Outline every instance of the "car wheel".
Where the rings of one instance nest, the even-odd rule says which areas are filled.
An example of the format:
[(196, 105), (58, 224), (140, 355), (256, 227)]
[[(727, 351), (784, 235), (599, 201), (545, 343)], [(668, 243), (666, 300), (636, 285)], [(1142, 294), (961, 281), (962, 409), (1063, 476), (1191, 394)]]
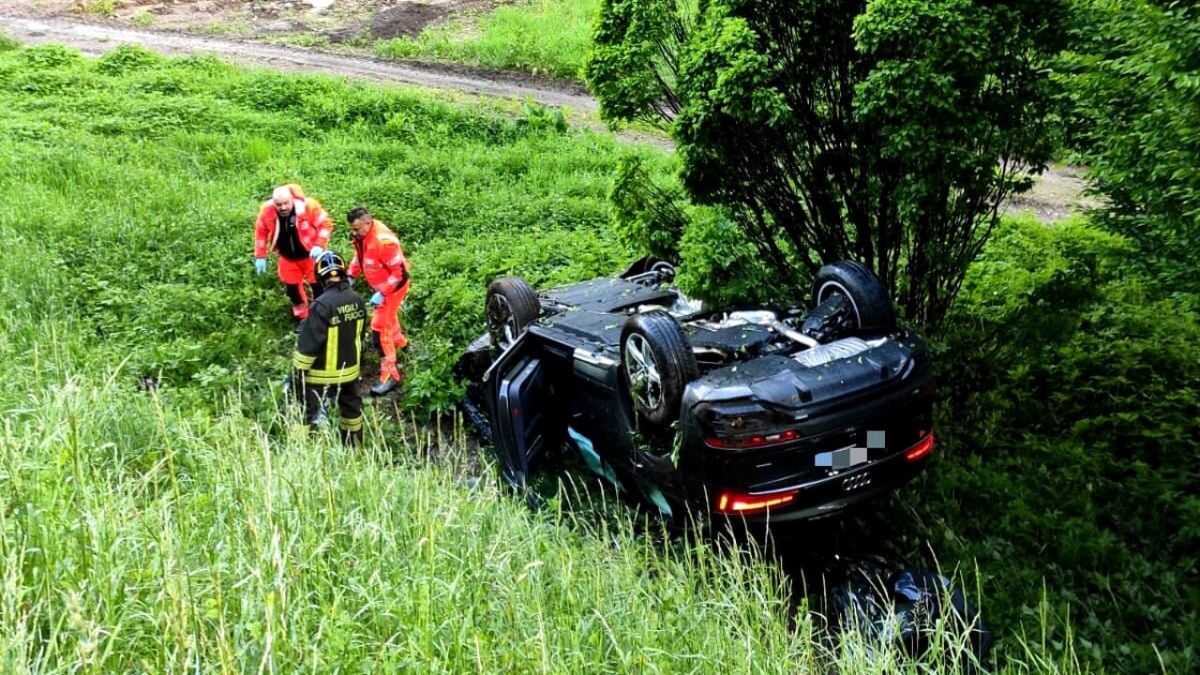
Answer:
[(507, 349), (525, 329), (528, 325), (536, 321), (540, 313), (540, 306), (536, 292), (520, 277), (505, 277), (493, 281), (488, 287), (486, 303), (486, 317), (488, 332), (493, 346), (500, 350)]
[(630, 316), (622, 327), (620, 348), (622, 381), (629, 395), (638, 420), (652, 429), (662, 429), (670, 426), (678, 417), (682, 394), (687, 384), (699, 376), (699, 369), (686, 337), (679, 325), (669, 314), (663, 311), (653, 311)]
[(815, 276), (813, 284), (813, 306), (817, 307), (836, 294), (842, 295), (849, 303), (856, 329), (870, 330), (887, 329), (896, 326), (896, 318), (887, 292), (876, 275), (863, 264), (853, 261), (838, 261), (823, 266)]

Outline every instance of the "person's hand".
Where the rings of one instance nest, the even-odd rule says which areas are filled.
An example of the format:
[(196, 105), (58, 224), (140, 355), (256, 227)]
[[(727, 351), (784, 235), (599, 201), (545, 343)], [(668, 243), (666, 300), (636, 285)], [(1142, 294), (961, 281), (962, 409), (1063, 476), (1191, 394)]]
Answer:
[(310, 250), (310, 258), (314, 260), (318, 260), (325, 250), (320, 246), (313, 246)]
[(381, 292), (375, 292), (370, 299), (370, 304), (375, 307), (382, 305), (384, 301), (383, 296)]
[(261, 275), (266, 272), (267, 264), (265, 258), (257, 258), (254, 263), (256, 275)]

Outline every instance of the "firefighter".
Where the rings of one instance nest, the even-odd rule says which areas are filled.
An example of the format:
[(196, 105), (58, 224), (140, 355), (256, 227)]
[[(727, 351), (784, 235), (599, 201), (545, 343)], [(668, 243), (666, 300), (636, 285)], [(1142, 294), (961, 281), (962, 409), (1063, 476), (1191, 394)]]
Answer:
[(355, 254), (348, 271), (352, 280), (362, 272), (368, 285), (375, 291), (369, 303), (374, 307), (371, 326), (382, 354), (379, 382), (370, 389), (372, 395), (382, 396), (399, 386), (404, 376), (397, 367), (397, 349), (405, 350), (409, 344), (398, 319), (401, 306), (409, 290), (409, 266), (397, 236), (381, 222), (374, 220), (366, 208), (359, 206), (350, 211), (347, 218), (351, 231)]
[(326, 251), (315, 261), (315, 274), (326, 290), (313, 302), (307, 318), (301, 324), (293, 361), (292, 387), (297, 398), (303, 401), (306, 421), (315, 425), (326, 402), (336, 398), (339, 406), (341, 435), (343, 442), (349, 445), (361, 445), (363, 424), (363, 404), (359, 386), (362, 341), (365, 334), (366, 308), (362, 299), (351, 287), (343, 259), (336, 252)]
[(268, 251), (273, 250), (278, 253), (277, 273), (292, 304), (292, 315), (300, 322), (308, 315), (309, 301), (304, 284), (311, 286), (315, 297), (321, 290), (314, 277), (313, 263), (326, 249), (333, 227), (332, 220), (316, 199), (306, 196), (301, 186), (293, 183), (275, 188), (271, 199), (262, 205), (256, 222), (254, 248), (256, 275), (266, 273)]

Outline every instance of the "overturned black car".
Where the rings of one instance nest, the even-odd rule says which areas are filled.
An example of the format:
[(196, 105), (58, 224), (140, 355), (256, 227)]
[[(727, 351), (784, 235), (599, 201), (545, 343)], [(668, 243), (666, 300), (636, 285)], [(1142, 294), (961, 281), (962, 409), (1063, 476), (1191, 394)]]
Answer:
[(601, 278), (537, 292), (519, 278), (505, 277), (490, 284), (486, 301), (487, 333), (474, 342), (456, 366), (456, 374), (469, 382), (463, 407), (469, 419), (494, 443), (505, 480), (520, 487), (543, 454), (567, 443), (581, 454), (587, 466), (622, 489), (637, 490), (670, 521), (716, 513), (772, 522), (823, 517), (904, 484), (922, 469), (933, 448), (931, 363), (920, 337), (898, 326), (888, 296), (875, 275), (860, 263), (843, 261), (824, 266), (814, 278), (811, 310), (758, 307), (707, 309), (673, 289), (674, 267), (644, 258), (617, 277)]

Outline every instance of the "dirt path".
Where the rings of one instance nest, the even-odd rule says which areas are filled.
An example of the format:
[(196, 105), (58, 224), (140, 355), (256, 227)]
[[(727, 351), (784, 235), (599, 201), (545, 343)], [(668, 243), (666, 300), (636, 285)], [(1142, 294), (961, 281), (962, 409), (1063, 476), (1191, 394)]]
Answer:
[(19, 17), (0, 15), (0, 25), (10, 36), (27, 44), (55, 42), (71, 46), (86, 54), (96, 56), (123, 44), (135, 44), (166, 54), (212, 53), (235, 63), (292, 71), (333, 74), (389, 83), (399, 83), (501, 98), (531, 99), (547, 106), (561, 107), (587, 113), (597, 110), (597, 102), (580, 86), (548, 86), (521, 75), (426, 64), (415, 64), (338, 55), (301, 47), (269, 45), (253, 41), (210, 37), (92, 24), (56, 18)]
[(1085, 193), (1086, 184), (1084, 168), (1075, 166), (1051, 166), (1042, 175), (1035, 178), (1034, 186), (1029, 192), (1013, 197), (1004, 205), (1002, 212), (1013, 214), (1026, 213), (1032, 211), (1039, 221), (1046, 223), (1055, 222), (1073, 214), (1095, 209), (1101, 206), (1100, 200)]

